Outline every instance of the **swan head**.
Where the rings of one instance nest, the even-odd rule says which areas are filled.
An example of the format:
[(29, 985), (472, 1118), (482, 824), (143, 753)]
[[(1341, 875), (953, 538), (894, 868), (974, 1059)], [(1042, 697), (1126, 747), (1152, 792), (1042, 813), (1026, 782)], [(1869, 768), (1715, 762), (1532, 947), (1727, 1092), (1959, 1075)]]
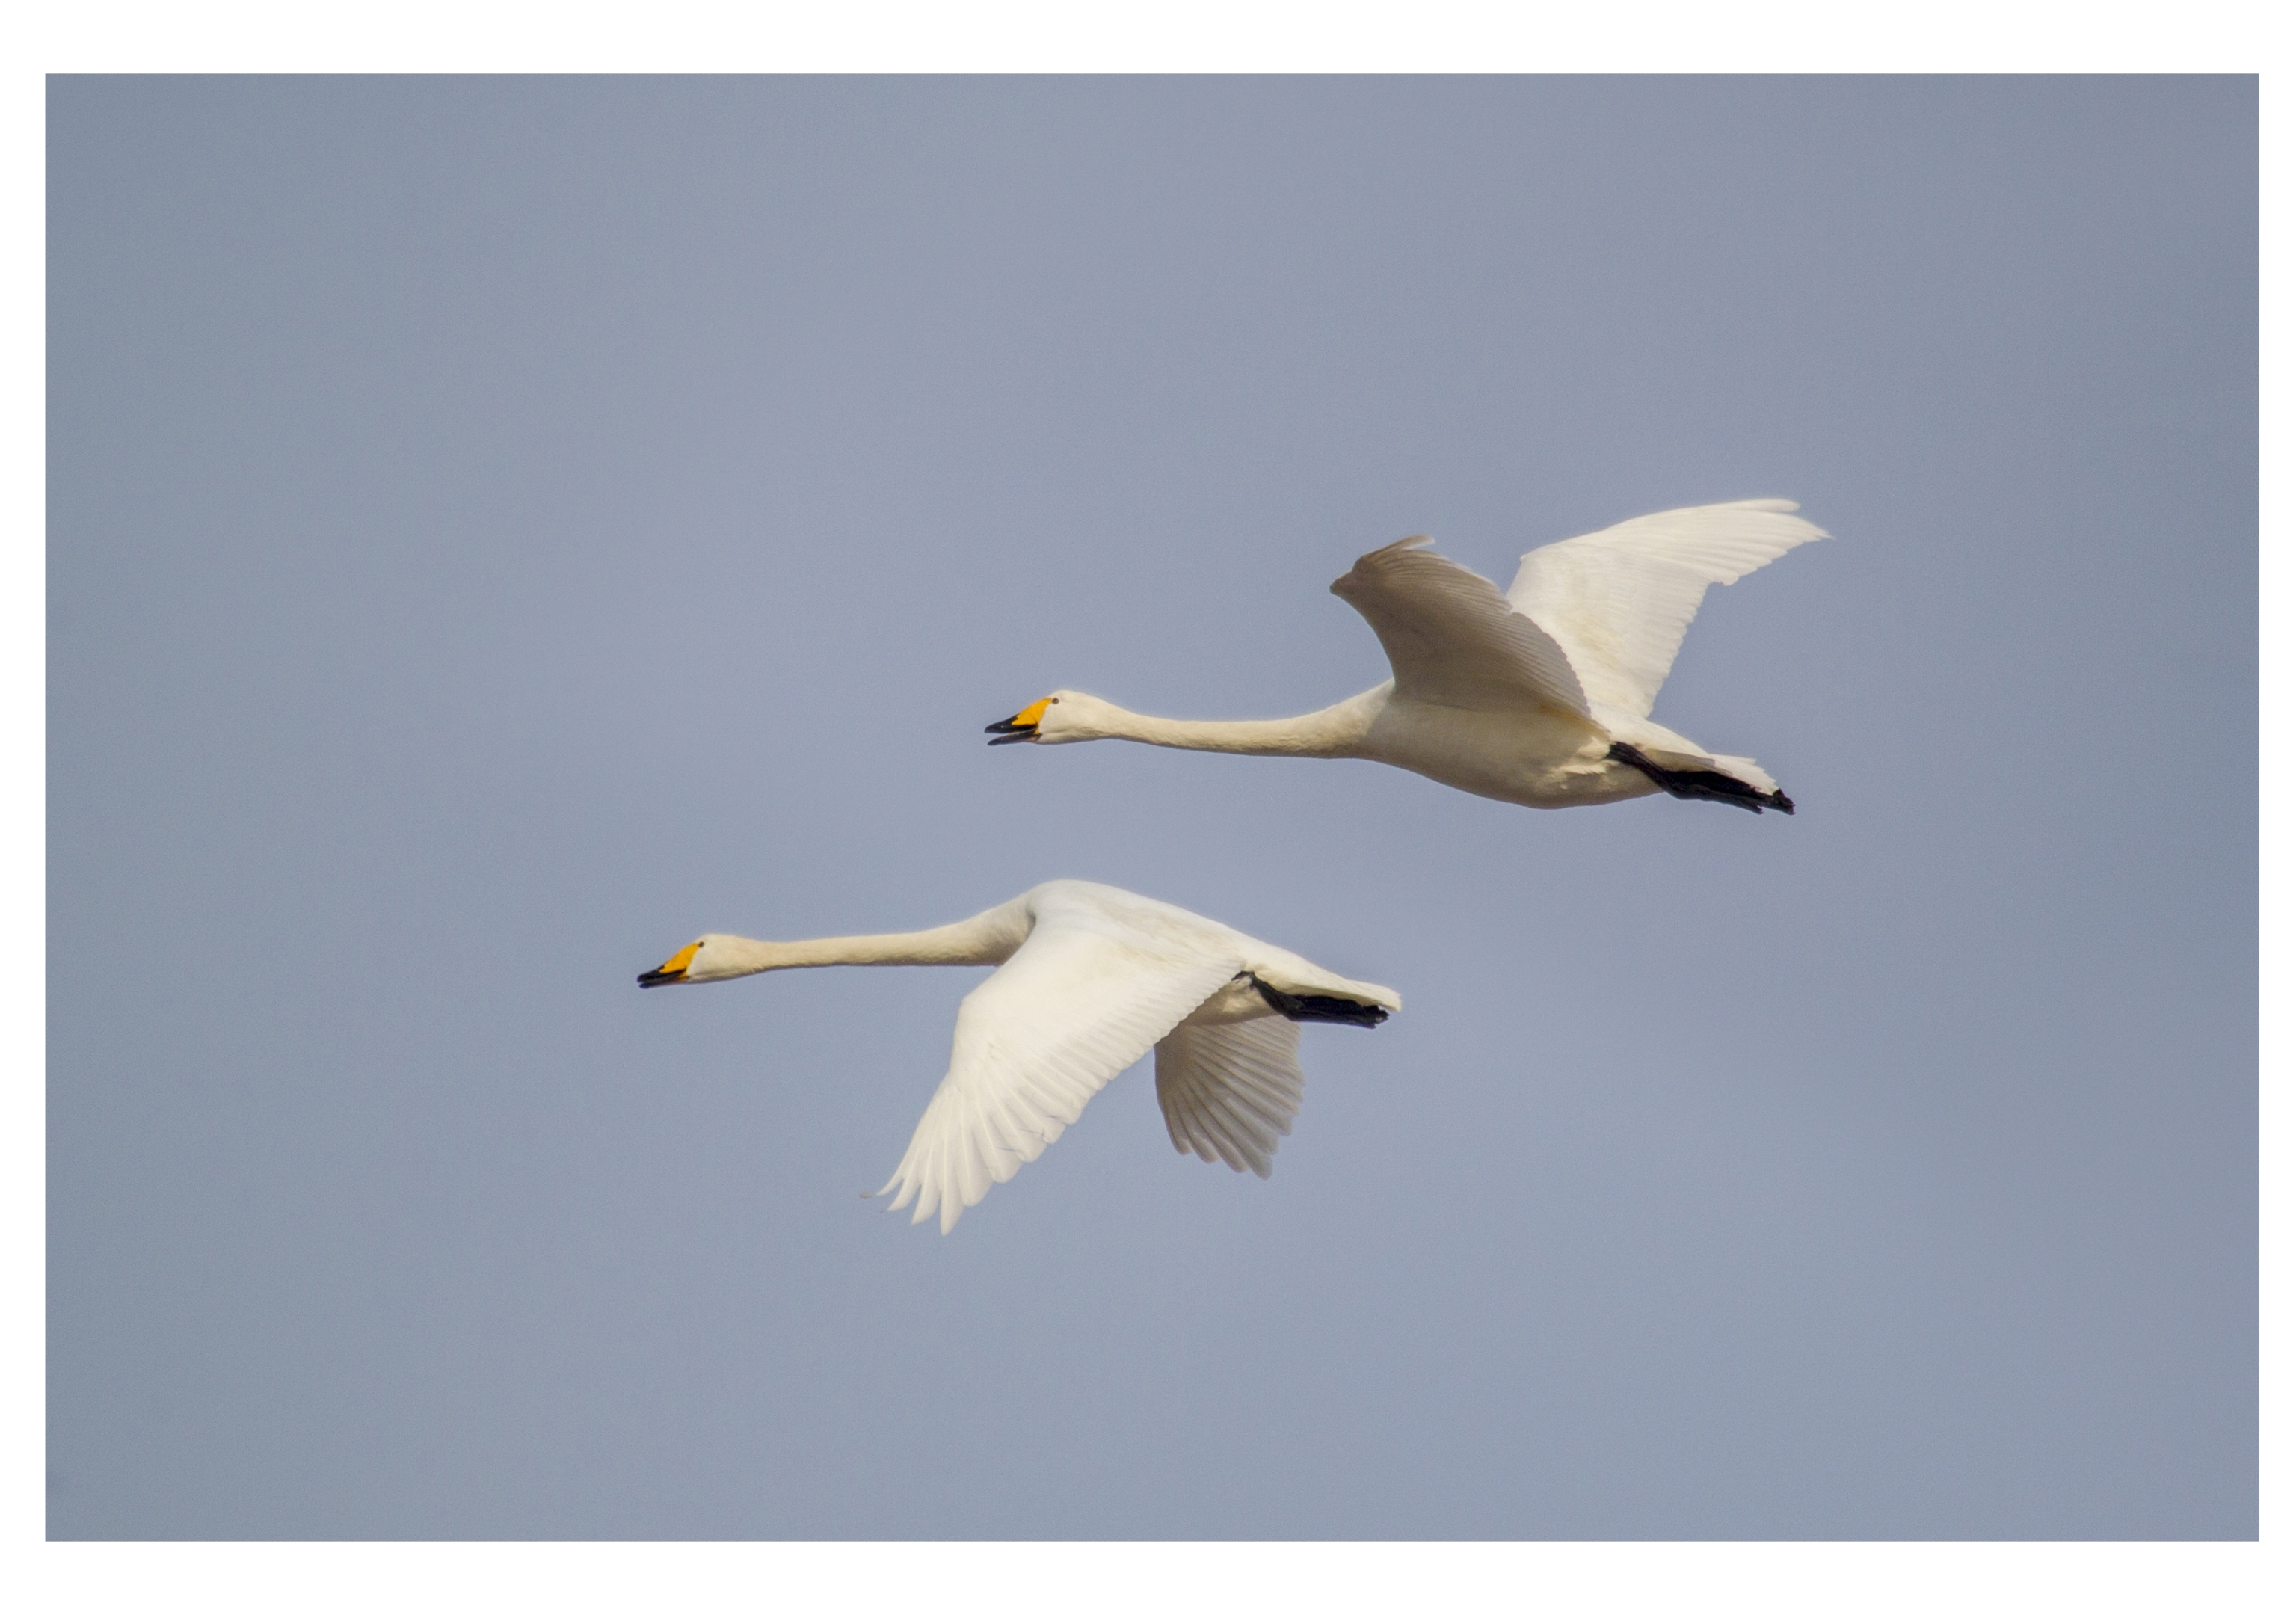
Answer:
[(636, 977), (638, 986), (644, 988), (719, 980), (753, 972), (756, 966), (734, 956), (737, 950), (728, 946), (744, 939), (713, 932), (689, 943), (660, 966)]
[(1079, 693), (1062, 689), (1027, 707), (1010, 717), (988, 726), (984, 732), (995, 736), (988, 743), (993, 746), (1028, 742), (1058, 743), (1110, 737), (1111, 731), (1097, 720), (1112, 709), (1107, 703)]

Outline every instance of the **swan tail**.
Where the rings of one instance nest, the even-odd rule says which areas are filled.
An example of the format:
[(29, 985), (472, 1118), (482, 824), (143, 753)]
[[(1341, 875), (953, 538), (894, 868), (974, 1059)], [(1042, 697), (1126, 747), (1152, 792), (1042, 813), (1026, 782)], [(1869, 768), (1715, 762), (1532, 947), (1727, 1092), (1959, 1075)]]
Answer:
[[(1699, 766), (1672, 767), (1660, 764), (1633, 745), (1615, 742), (1607, 754), (1610, 759), (1636, 769), (1677, 799), (1721, 801), (1759, 814), (1767, 809), (1792, 816), (1795, 810), (1793, 802), (1757, 768), (1748, 767), (1762, 783), (1751, 782), (1718, 768)], [(1743, 760), (1715, 758), (1718, 763)]]

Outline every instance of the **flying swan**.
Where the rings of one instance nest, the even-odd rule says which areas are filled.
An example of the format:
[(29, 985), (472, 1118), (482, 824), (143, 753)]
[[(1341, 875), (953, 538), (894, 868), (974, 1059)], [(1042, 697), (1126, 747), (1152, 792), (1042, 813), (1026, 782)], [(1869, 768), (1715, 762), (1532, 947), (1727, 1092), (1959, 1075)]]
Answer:
[(1824, 532), (1797, 516), (1794, 502), (1771, 499), (1684, 508), (1645, 516), (1527, 553), (1508, 594), (1411, 537), (1365, 554), (1331, 588), (1366, 619), (1389, 656), (1391, 680), (1321, 711), (1277, 720), (1188, 722), (1148, 717), (1064, 689), (988, 727), (992, 745), (1119, 738), (1191, 750), (1379, 760), (1469, 792), (1538, 808), (1602, 804), (1656, 792), (1792, 814), (1793, 804), (1752, 758), (1713, 754), (1647, 717), (1709, 584), (1728, 584)]
[(772, 970), (840, 964), (996, 964), (1001, 968), (964, 997), (957, 1016), (952, 1059), (883, 1194), (898, 1187), (890, 1210), (915, 1202), (914, 1223), (939, 1210), (944, 1235), (965, 1210), (1054, 1142), (1102, 1086), (1154, 1047), (1157, 1094), (1175, 1149), (1266, 1176), (1304, 1096), (1297, 1021), (1376, 1026), (1401, 1004), (1390, 988), (1342, 979), (1299, 956), (1185, 910), (1103, 884), (1065, 880), (1046, 882), (966, 921), (917, 932), (780, 943), (708, 933), (636, 980), (642, 988), (723, 980)]

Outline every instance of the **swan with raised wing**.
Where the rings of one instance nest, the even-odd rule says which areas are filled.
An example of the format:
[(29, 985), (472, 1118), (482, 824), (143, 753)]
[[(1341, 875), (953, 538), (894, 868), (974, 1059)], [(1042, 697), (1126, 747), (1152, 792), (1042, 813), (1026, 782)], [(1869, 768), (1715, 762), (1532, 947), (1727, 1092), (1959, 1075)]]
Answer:
[(994, 745), (1125, 739), (1178, 749), (1262, 755), (1365, 758), (1404, 767), (1472, 794), (1539, 808), (1601, 804), (1657, 792), (1792, 814), (1793, 803), (1752, 758), (1714, 753), (1649, 719), (1652, 703), (1709, 585), (1727, 584), (1824, 532), (1796, 515), (1794, 502), (1768, 499), (1685, 508), (1645, 516), (1528, 552), (1509, 592), (1427, 548), (1426, 537), (1408, 537), (1365, 555), (1331, 589), (1365, 616), (1388, 653), (1392, 679), (1321, 711), (1285, 719), (1193, 722), (1145, 717), (1077, 691), (1060, 691), (988, 727)]
[(708, 933), (637, 980), (642, 988), (706, 983), (782, 969), (841, 964), (993, 964), (1000, 967), (962, 1001), (950, 1062), (884, 1193), (898, 1190), (889, 1209), (915, 1202), (914, 1223), (939, 1212), (941, 1231), (1056, 1140), (1105, 1083), (1154, 1049), (1156, 1092), (1175, 1149), (1265, 1177), (1305, 1094), (1297, 1052), (1301, 1021), (1375, 1027), (1401, 1004), (1393, 990), (1340, 977), (1299, 956), (1185, 910), (1108, 886), (1067, 880), (1046, 882), (964, 922), (915, 932), (780, 943)]

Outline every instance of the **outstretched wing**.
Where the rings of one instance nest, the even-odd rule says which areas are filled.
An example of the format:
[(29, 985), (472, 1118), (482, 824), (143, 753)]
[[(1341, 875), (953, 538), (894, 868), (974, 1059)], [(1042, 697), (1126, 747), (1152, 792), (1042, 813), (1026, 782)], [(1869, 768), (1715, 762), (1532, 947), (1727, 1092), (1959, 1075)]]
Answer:
[(891, 1209), (916, 1201), (915, 1223), (939, 1211), (944, 1234), (966, 1209), (1054, 1142), (1102, 1086), (1137, 1060), (1242, 968), (1236, 958), (1163, 946), (1086, 911), (1040, 912), (1029, 937), (1002, 967), (965, 998), (958, 1014), (950, 1069), (934, 1094), (894, 1175), (880, 1193), (899, 1190)]
[(1528, 552), (1506, 597), (1514, 611), (1533, 621), (1564, 651), (1587, 696), (1595, 703), (1646, 718), (1710, 583), (1728, 584), (1808, 540), (1829, 536), (1792, 512), (1799, 507), (1789, 500), (1755, 500), (1662, 512)]
[(1279, 1138), (1288, 1135), (1304, 1098), (1304, 1076), (1298, 1059), (1299, 1027), (1288, 1019), (1272, 1017), (1225, 1024), (1175, 1027), (1156, 1046), (1156, 1091), (1175, 1148), (1209, 1161), (1223, 1160), (1239, 1173), (1248, 1168), (1264, 1179), (1269, 1176)]
[(1491, 582), (1426, 548), (1430, 539), (1416, 536), (1368, 553), (1331, 588), (1363, 615), (1378, 636), (1391, 663), (1397, 697), (1431, 704), (1475, 709), (1514, 709), (1534, 705), (1587, 717), (1587, 701), (1563, 648), (1537, 624), (1516, 611)]

